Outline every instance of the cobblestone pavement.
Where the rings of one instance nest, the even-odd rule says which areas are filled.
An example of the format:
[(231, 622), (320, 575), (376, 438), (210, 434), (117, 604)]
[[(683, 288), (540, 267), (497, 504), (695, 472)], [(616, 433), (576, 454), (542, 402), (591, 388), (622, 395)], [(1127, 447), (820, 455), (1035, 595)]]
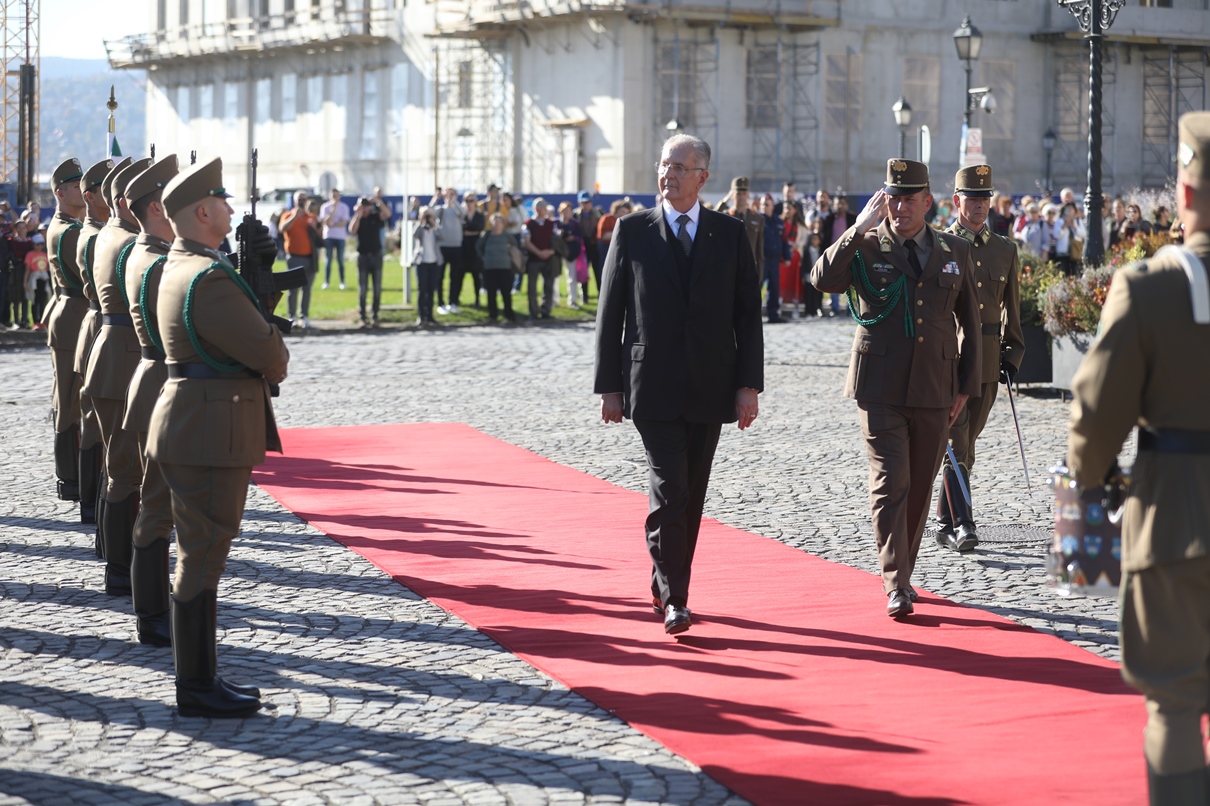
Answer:
[[(105, 597), (90, 533), (54, 495), (49, 426), (50, 360), (45, 347), (0, 352), (0, 804), (19, 803), (496, 804), (634, 803), (727, 804), (744, 802), (693, 766), (507, 652), (457, 618), (422, 599), (252, 488), (245, 523), (220, 591), (220, 661), (225, 675), (265, 689), (265, 716), (242, 721), (179, 720), (174, 714), (171, 655), (135, 642), (129, 602)], [(276, 408), (283, 427), (454, 420), (633, 490), (646, 490), (641, 445), (633, 427), (601, 425), (591, 387), (590, 325), (326, 335), (291, 340), (291, 370)], [(867, 506), (867, 465), (854, 404), (840, 397), (853, 326), (845, 320), (814, 320), (767, 328), (767, 372), (760, 419), (750, 431), (723, 431), (706, 514), (845, 565), (876, 570)], [(1035, 486), (1032, 498), (1025, 493), (1008, 406), (998, 402), (981, 443), (972, 487), (988, 539), (970, 556), (944, 552), (925, 536), (917, 585), (1052, 634), (1116, 660), (1116, 603), (1108, 598), (1057, 598), (1043, 580), (1044, 534), (1052, 516), (1043, 470), (1064, 453), (1067, 405), (1051, 394), (1025, 394), (1017, 399)], [(883, 607), (879, 582), (870, 579), (870, 608)], [(637, 523), (635, 552), (644, 549)]]

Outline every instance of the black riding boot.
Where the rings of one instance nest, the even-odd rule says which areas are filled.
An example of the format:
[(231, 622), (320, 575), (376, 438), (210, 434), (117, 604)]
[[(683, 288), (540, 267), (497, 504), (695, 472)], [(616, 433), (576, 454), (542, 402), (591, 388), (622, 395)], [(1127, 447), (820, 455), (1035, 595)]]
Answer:
[(234, 692), (217, 677), (216, 618), (216, 595), (214, 591), (204, 591), (191, 600), (184, 603), (173, 596), (172, 617), (173, 652), (176, 671), (176, 690), (178, 710), (182, 717), (241, 718), (253, 715), (261, 707), (260, 699)]
[[(955, 469), (947, 462), (943, 467), (944, 485), (954, 531), (949, 534), (947, 541), (942, 541), (942, 535), (938, 538), (942, 545), (963, 553), (973, 550), (979, 542), (971, 509), (965, 498)], [(958, 472), (963, 474), (962, 478), (969, 491), (969, 476), (965, 468), (959, 464)]]
[(107, 595), (116, 596), (128, 596), (132, 595), (131, 582), (131, 569), (133, 550), (132, 536), (134, 523), (139, 507), (139, 494), (133, 493), (122, 501), (116, 502), (106, 501), (102, 515), (104, 549), (106, 562), (105, 577), (105, 587)]
[(148, 645), (166, 647), (171, 645), (170, 587), (168, 570), (169, 562), (169, 544), (167, 538), (159, 538), (146, 548), (134, 547), (130, 575), (134, 610), (137, 617), (137, 631), (139, 643)]
[(78, 446), (79, 426), (73, 424), (67, 431), (55, 432), (53, 448), (58, 497), (62, 500), (76, 501), (80, 500), (79, 470), (78, 459), (79, 450)]
[(1165, 775), (1157, 774), (1148, 763), (1149, 802), (1151, 806), (1205, 806), (1210, 803), (1210, 784), (1208, 780), (1209, 771), (1205, 769), (1184, 773)]
[(77, 470), (78, 486), (78, 496), (80, 503), (80, 517), (82, 523), (98, 523), (98, 513), (96, 509), (99, 491), (103, 490), (101, 483), (103, 451), (103, 445), (99, 443), (91, 447), (79, 449)]
[(936, 494), (937, 506), (936, 511), (937, 541), (942, 547), (951, 548), (954, 537), (954, 527), (945, 487), (943, 475)]

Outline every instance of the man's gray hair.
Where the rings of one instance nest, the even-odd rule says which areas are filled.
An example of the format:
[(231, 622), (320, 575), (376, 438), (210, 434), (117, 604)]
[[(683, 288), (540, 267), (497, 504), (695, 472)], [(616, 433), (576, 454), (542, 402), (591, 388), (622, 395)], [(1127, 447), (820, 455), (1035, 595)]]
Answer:
[(668, 138), (663, 144), (662, 151), (666, 152), (673, 148), (683, 145), (688, 145), (693, 149), (698, 163), (697, 167), (708, 170), (710, 165), (711, 155), (711, 149), (708, 143), (697, 137), (686, 134), (677, 134)]

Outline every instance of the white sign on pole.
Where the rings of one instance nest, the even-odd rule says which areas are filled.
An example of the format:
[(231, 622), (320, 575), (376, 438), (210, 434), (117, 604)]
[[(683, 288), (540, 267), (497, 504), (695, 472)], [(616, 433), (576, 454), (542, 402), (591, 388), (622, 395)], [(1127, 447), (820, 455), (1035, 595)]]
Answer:
[(927, 165), (931, 159), (931, 133), (928, 125), (921, 125), (919, 132), (919, 161)]
[(985, 159), (982, 146), (982, 128), (972, 127), (967, 129), (963, 141), (963, 147), (960, 162), (962, 167), (984, 163)]

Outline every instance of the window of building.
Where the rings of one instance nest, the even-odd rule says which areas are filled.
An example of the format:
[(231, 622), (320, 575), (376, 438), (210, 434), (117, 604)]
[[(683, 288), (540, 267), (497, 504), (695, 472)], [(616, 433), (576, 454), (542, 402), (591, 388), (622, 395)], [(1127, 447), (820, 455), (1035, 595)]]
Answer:
[(255, 127), (254, 132), (255, 143), (259, 145), (270, 141), (270, 133), (272, 80), (268, 77), (255, 80), (254, 91), (253, 111)]
[(190, 4), (189, 0), (179, 0), (179, 25), (186, 26), (190, 23)]
[(297, 77), (292, 72), (280, 76), (280, 111), (281, 133), (282, 140), (289, 142), (295, 140), (295, 123), (297, 116)]
[(305, 100), (306, 118), (305, 127), (309, 140), (317, 142), (322, 142), (324, 138), (323, 113), (324, 91), (324, 77), (320, 75), (308, 76), (305, 82)]
[(220, 23), (226, 19), (227, 5), (226, 0), (202, 0), (202, 20), (203, 25)]
[(474, 102), (473, 93), (473, 84), (474, 78), (472, 61), (463, 61), (458, 64), (456, 107), (465, 109), (472, 107)]
[(401, 135), (404, 128), (405, 110), (408, 104), (409, 96), (409, 65), (405, 62), (399, 62), (392, 66), (390, 78), (391, 86), (391, 101), (389, 107), (389, 122), (391, 136)]
[(375, 70), (367, 70), (363, 77), (363, 85), (360, 158), (366, 160), (374, 160), (379, 158), (379, 124), (380, 120), (379, 71)]
[(198, 87), (198, 117), (206, 120), (210, 120), (214, 118), (214, 95), (215, 85), (211, 84), (208, 84)]
[(330, 97), (328, 104), (328, 137), (335, 140), (344, 140), (346, 136), (347, 116), (348, 76), (344, 74), (338, 74), (329, 76)]
[(903, 59), (903, 96), (908, 102), (912, 109), (911, 123), (913, 128), (926, 124), (933, 133), (940, 131), (940, 61), (938, 57), (930, 56), (908, 56)]
[(239, 94), (239, 83), (235, 81), (229, 81), (224, 84), (223, 108), (224, 130), (224, 139), (229, 145), (238, 142)]
[(192, 146), (192, 141), (190, 125), (192, 117), (192, 87), (183, 85), (177, 88), (177, 100), (176, 109), (178, 124), (178, 131), (177, 140), (179, 149)]
[(1016, 63), (1009, 61), (984, 61), (981, 66), (983, 84), (991, 88), (996, 101), (996, 111), (989, 115), (981, 111), (977, 112), (979, 124), (983, 129), (985, 139), (1008, 140), (1014, 138), (1016, 87)]
[(674, 118), (685, 128), (696, 126), (696, 106), (694, 102), (694, 80), (693, 59), (695, 42), (661, 42), (657, 51), (657, 88), (656, 117), (658, 125), (662, 126)]
[[(825, 124), (829, 130), (844, 132), (860, 131), (862, 127), (861, 107), (862, 103), (862, 55), (854, 53), (843, 53), (839, 54), (828, 54), (825, 59)], [(911, 104), (915, 110), (915, 101), (911, 100)]]
[(779, 61), (777, 46), (758, 46), (747, 49), (746, 126), (750, 128), (773, 128), (778, 125), (779, 115)]

